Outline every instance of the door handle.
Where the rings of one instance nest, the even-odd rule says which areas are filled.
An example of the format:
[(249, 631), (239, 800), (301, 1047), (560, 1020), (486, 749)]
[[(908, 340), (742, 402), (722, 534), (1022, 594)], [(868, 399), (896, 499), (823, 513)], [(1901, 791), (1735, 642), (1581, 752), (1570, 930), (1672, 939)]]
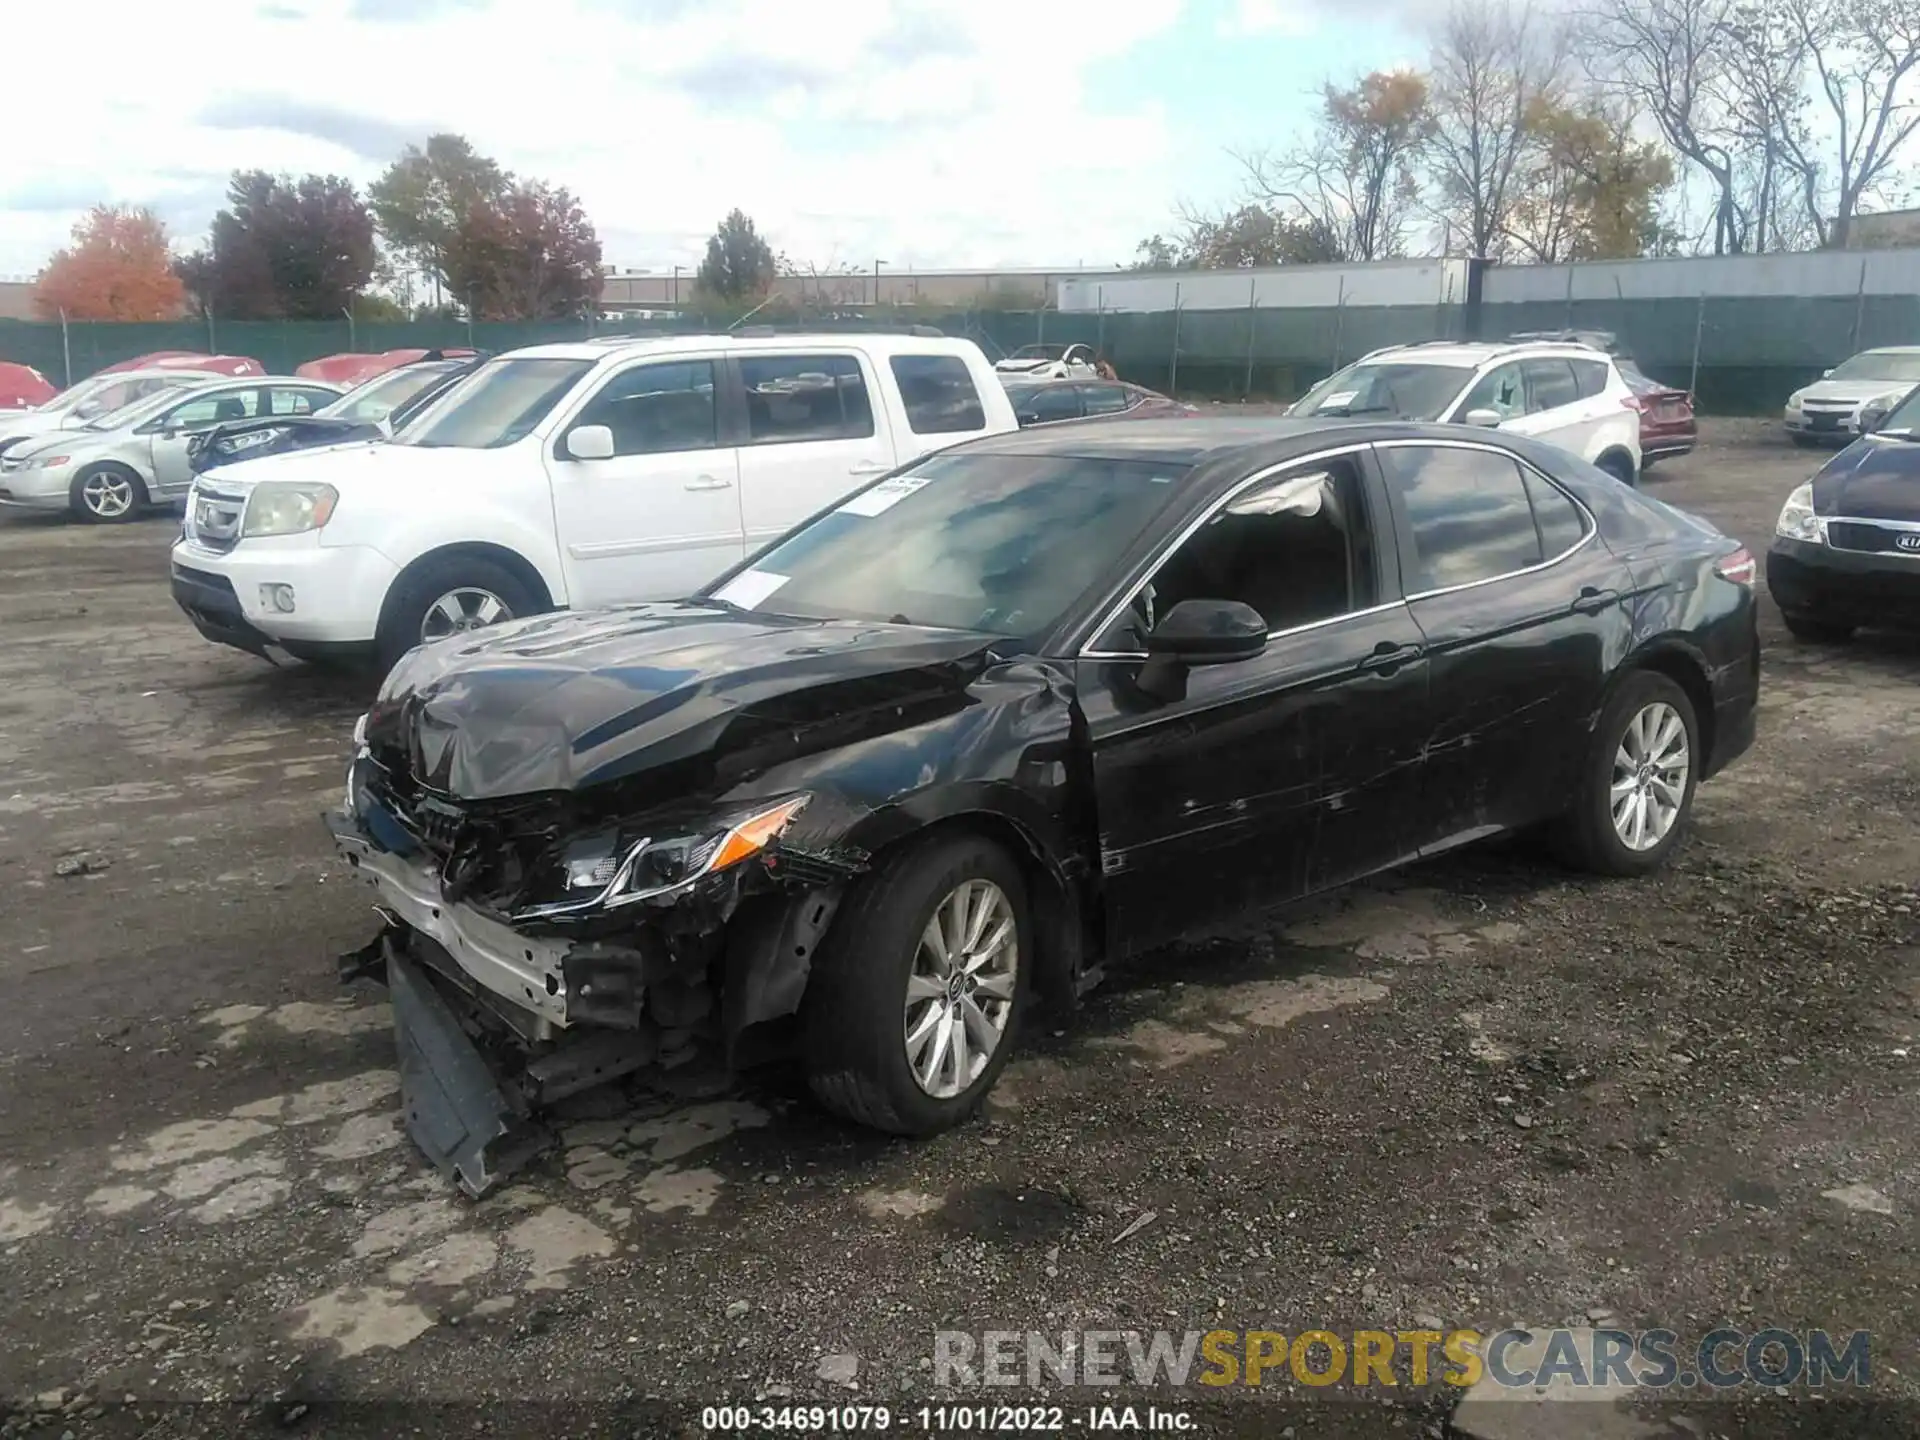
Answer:
[(1596, 614), (1618, 603), (1620, 599), (1619, 591), (1612, 590), (1603, 590), (1590, 586), (1583, 587), (1571, 605), (1572, 612), (1588, 615)]
[(885, 472), (892, 467), (884, 463), (878, 462), (863, 461), (849, 467), (848, 475), (858, 477), (877, 475)]
[(707, 475), (702, 475), (687, 483), (684, 488), (689, 491), (706, 491), (732, 488), (733, 482), (729, 479)]
[(1370, 672), (1389, 673), (1420, 658), (1425, 653), (1422, 646), (1411, 644), (1402, 645), (1391, 641), (1382, 641), (1375, 648), (1373, 652), (1359, 662), (1359, 670)]

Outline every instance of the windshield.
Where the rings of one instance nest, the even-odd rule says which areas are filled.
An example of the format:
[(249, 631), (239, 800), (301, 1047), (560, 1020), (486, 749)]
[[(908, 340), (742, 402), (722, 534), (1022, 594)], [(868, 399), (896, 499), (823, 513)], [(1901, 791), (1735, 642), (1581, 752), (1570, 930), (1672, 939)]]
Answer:
[(835, 510), (796, 531), (711, 594), (723, 602), (771, 614), (890, 621), (1037, 639), (1058, 624), (1078, 598), (1105, 575), (1169, 500), (1189, 466), (1150, 461), (991, 454), (934, 456), (851, 497)]
[(1920, 383), (1920, 353), (1875, 353), (1869, 352), (1852, 357), (1834, 369), (1828, 379), (1848, 381), (1901, 381), (1909, 383)]
[(176, 377), (145, 376), (136, 378), (116, 377), (95, 377), (95, 382), (87, 382), (94, 387), (73, 405), (70, 412), (78, 419), (89, 420), (107, 416), (145, 400), (163, 391), (178, 389), (191, 381)]
[(1019, 360), (1032, 359), (1064, 359), (1068, 346), (1053, 344), (1032, 344), (1022, 347), (1016, 351), (1011, 358)]
[(1885, 434), (1900, 433), (1901, 438), (1920, 438), (1920, 387), (1916, 387), (1887, 416), (1879, 428), (1879, 433)]
[(1429, 363), (1379, 362), (1354, 364), (1317, 384), (1287, 412), (1292, 416), (1378, 415), (1401, 420), (1434, 421), (1442, 417), (1475, 372), (1471, 368)]
[(321, 417), (342, 419), (356, 423), (377, 423), (428, 388), (455, 367), (451, 365), (409, 366), (386, 373), (366, 382), (317, 412)]
[(542, 358), (506, 358), (487, 363), (408, 425), (395, 443), (431, 448), (497, 448), (521, 440), (539, 424), (595, 363), (590, 360)]

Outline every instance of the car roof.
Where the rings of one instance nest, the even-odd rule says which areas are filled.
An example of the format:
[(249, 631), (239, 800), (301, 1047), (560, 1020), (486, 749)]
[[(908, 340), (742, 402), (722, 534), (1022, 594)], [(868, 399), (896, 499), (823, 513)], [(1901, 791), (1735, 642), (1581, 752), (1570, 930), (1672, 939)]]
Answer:
[(746, 353), (826, 346), (856, 348), (884, 355), (941, 353), (950, 355), (960, 344), (972, 344), (961, 337), (861, 330), (780, 333), (775, 335), (714, 333), (601, 338), (592, 340), (550, 343), (513, 350), (498, 358), (558, 359), (598, 361), (652, 355), (670, 356), (718, 349)]
[(1458, 442), (1464, 437), (1460, 426), (1273, 416), (1269, 417), (1210, 417), (1158, 420), (1126, 425), (1079, 424), (1015, 431), (980, 439), (943, 454), (995, 454), (1145, 461), (1192, 466), (1244, 456), (1249, 463), (1277, 463), (1327, 446), (1396, 438), (1420, 438)]

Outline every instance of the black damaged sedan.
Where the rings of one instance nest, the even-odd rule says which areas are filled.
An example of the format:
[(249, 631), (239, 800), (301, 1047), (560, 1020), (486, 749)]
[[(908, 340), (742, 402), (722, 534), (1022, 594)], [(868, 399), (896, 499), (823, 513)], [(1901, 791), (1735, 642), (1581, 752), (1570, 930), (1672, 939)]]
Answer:
[(1797, 488), (1784, 503), (1767, 560), (1766, 583), (1789, 631), (1802, 640), (1838, 642), (1850, 638), (1856, 629), (1874, 627), (1920, 630), (1920, 388), (1916, 388), (1885, 416), (1862, 420), (1875, 428), (1829, 460), (1809, 482)]
[(535, 617), (415, 650), (395, 667), (360, 726), (345, 810), (330, 821), (343, 856), (376, 891), (383, 932), (342, 971), (386, 982), (396, 1011), (409, 1130), (427, 1154), (479, 1194), (546, 1141), (545, 1106), (620, 1075), (799, 1056), (818, 1099), (842, 1116), (890, 1132), (928, 1134), (966, 1118), (996, 1080), (1030, 1005), (1071, 1005), (1111, 962), (1255, 907), (1289, 901), (1501, 832), (1545, 825), (1567, 859), (1602, 875), (1633, 876), (1660, 866), (1683, 834), (1695, 788), (1751, 744), (1758, 680), (1753, 557), (1728, 537), (1549, 446), (1444, 427), (1279, 420), (1076, 427), (995, 437), (927, 457), (820, 513), (687, 602)]

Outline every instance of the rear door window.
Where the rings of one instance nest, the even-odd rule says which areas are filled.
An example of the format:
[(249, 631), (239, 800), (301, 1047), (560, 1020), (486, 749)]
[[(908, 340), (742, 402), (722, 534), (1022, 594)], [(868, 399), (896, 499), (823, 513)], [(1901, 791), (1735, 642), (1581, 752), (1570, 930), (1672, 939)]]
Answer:
[(738, 361), (747, 405), (750, 445), (863, 438), (874, 435), (874, 419), (864, 375), (858, 358), (852, 354), (787, 356), (773, 355), (744, 356)]
[(1406, 557), (1406, 587), (1410, 596), (1472, 584), (1529, 568), (1542, 561), (1542, 542), (1520, 464), (1499, 452), (1452, 446), (1385, 446), (1379, 450), (1383, 471), (1406, 521), (1411, 554)]
[(1578, 403), (1580, 392), (1570, 360), (1556, 357), (1543, 357), (1522, 361), (1522, 368), (1528, 387), (1528, 413), (1539, 413)]
[(1602, 394), (1607, 389), (1609, 365), (1605, 360), (1572, 360), (1571, 364), (1575, 375), (1579, 396), (1582, 400), (1594, 398)]
[(911, 430), (918, 435), (978, 432), (986, 427), (985, 408), (966, 363), (958, 357), (945, 355), (896, 355), (889, 362), (899, 387)]
[(1129, 393), (1123, 386), (1104, 384), (1087, 384), (1079, 387), (1083, 402), (1085, 414), (1089, 416), (1120, 413), (1128, 409), (1133, 402)]
[(1017, 405), (1017, 417), (1022, 425), (1044, 424), (1079, 418), (1083, 415), (1082, 400), (1077, 388), (1069, 385), (1050, 385), (1038, 387), (1029, 392)]

